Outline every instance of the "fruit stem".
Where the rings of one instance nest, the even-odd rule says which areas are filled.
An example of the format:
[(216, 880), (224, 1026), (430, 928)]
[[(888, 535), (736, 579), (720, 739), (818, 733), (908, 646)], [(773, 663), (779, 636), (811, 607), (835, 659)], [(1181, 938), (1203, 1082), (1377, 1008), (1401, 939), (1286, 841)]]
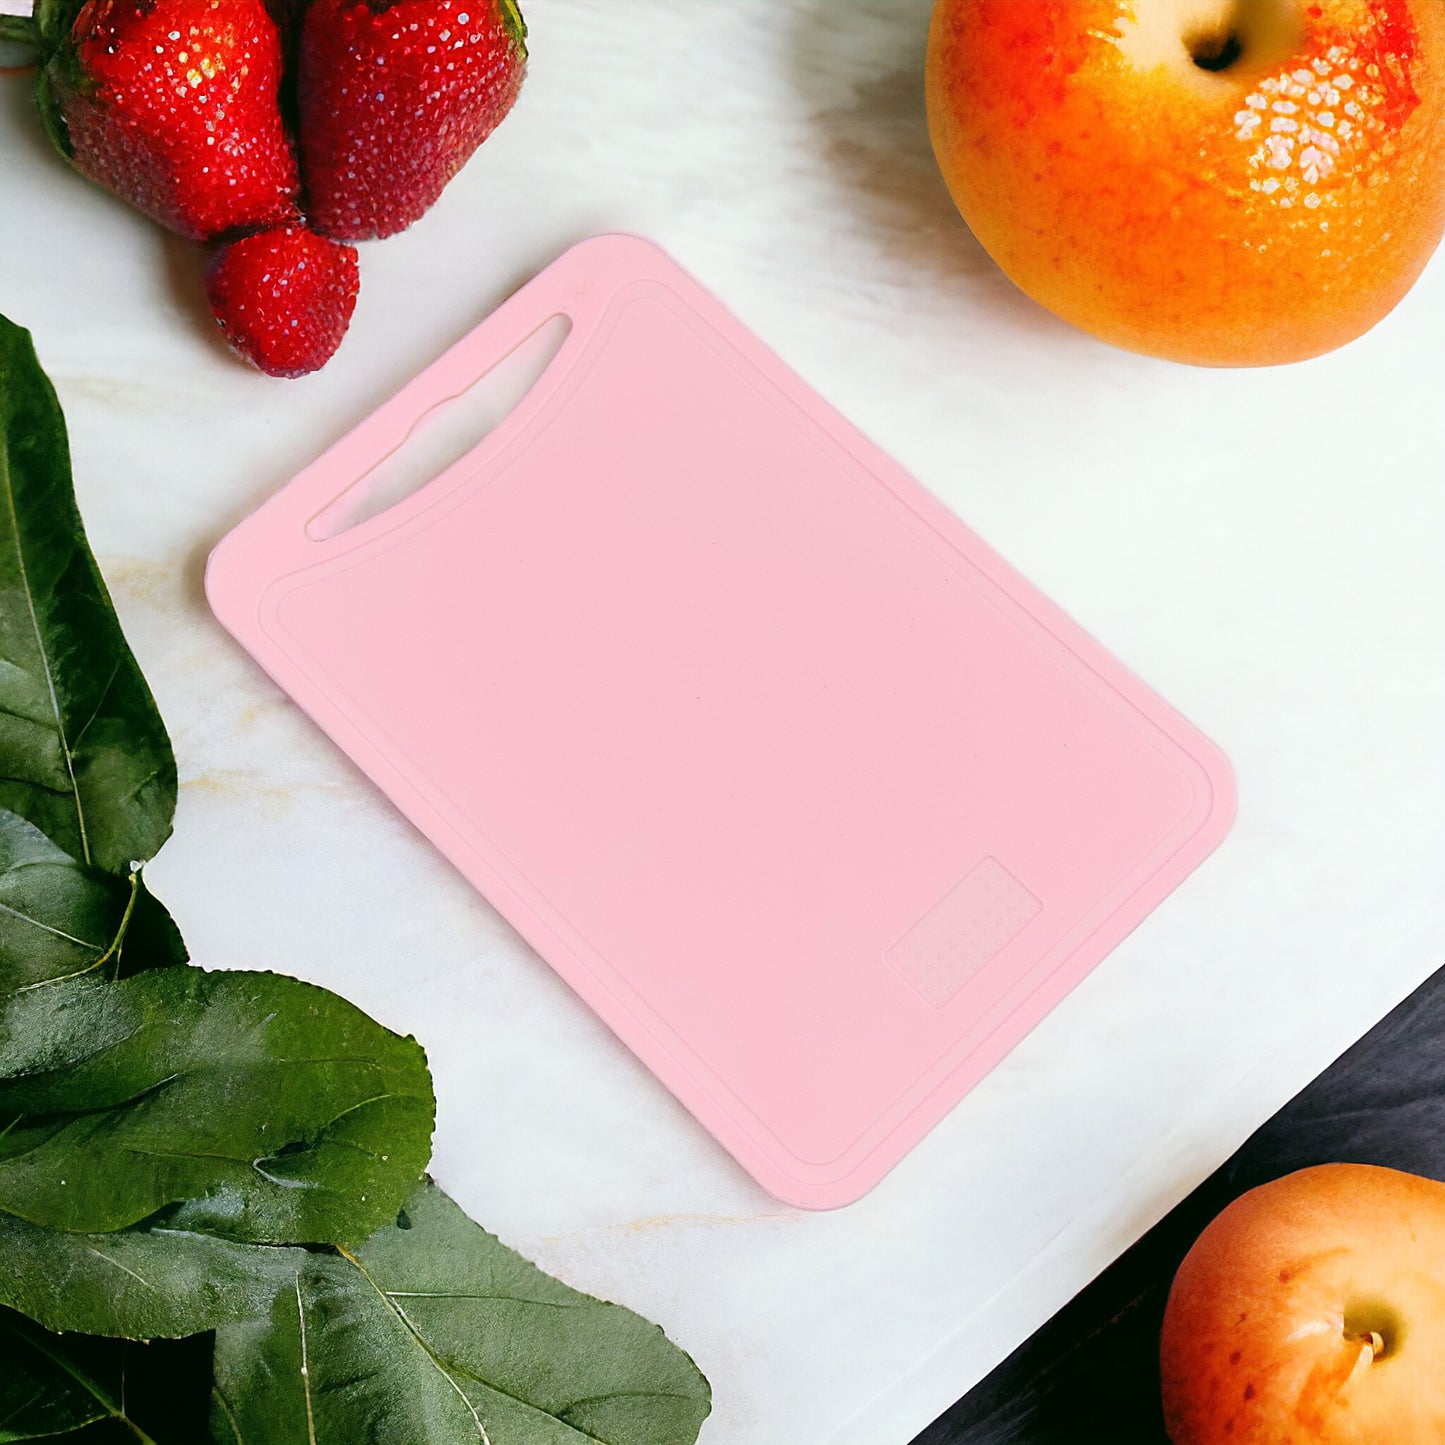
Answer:
[(1347, 1340), (1363, 1345), (1368, 1344), (1372, 1353), (1372, 1359), (1377, 1360), (1385, 1353), (1386, 1346), (1384, 1338), (1378, 1331), (1370, 1330), (1346, 1334)]
[(520, 59), (526, 61), (528, 54), (526, 43), (527, 27), (517, 0), (499, 0), (499, 9), (504, 26)]

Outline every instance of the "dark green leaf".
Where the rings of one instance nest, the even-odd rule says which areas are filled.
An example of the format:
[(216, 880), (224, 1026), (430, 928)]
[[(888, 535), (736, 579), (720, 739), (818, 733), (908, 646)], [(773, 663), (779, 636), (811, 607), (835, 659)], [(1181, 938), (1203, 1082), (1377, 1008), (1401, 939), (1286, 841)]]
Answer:
[[(91, 1428), (76, 1439), (76, 1445), (137, 1445), (136, 1430), (141, 1431), (158, 1445), (201, 1445), (207, 1438), (207, 1416), (211, 1397), (213, 1337), (209, 1332), (179, 1340), (122, 1343), (122, 1396), (127, 1422), (110, 1421)], [(114, 1343), (96, 1340), (97, 1345)]]
[(89, 549), (73, 495), (66, 430), (55, 392), (37, 363), (28, 334), (0, 316), (0, 805), (33, 823), (72, 858), (126, 878), (135, 862), (151, 858), (170, 833), (177, 776), (170, 744), (147, 685), (128, 647)]
[(690, 1445), (710, 1409), (709, 1387), (690, 1359), (651, 1324), (624, 1308), (582, 1295), (543, 1273), (479, 1228), (438, 1188), (425, 1181), (405, 1205), (406, 1227), (384, 1226), (355, 1254), (311, 1253), (267, 1321), (222, 1327), (216, 1335), (214, 1440), (232, 1445), (496, 1445)]
[(0, 810), (0, 994), (91, 969), (110, 953), (128, 913), (133, 888), (125, 881), (84, 867), (49, 840), (38, 829), (15, 814)]
[(334, 993), (268, 972), (208, 972), (183, 966), (149, 972), (110, 984), (82, 978), (21, 992), (0, 1004), (0, 1208), (35, 1223), (78, 1232), (105, 1232), (130, 1226), (173, 1204), (172, 1226), (257, 1242), (359, 1241), (393, 1213), (426, 1164), (435, 1105), (424, 1055), (417, 1042), (394, 1035)]
[(49, 1330), (138, 1339), (178, 1338), (214, 1329), (219, 1324), (266, 1317), (278, 1291), (289, 1286), (305, 1257), (305, 1250), (235, 1242), (153, 1223), (110, 1233), (78, 1234), (45, 1228), (0, 1212), (0, 1304), (21, 1311)]
[(128, 1342), (57, 1336), (7, 1309), (0, 1309), (0, 1441), (27, 1441), (75, 1432), (100, 1420), (127, 1420), (122, 1402)]
[[(82, 1359), (73, 1342), (61, 1340), (20, 1315), (0, 1309), (0, 1443), (57, 1436), (119, 1414), (119, 1405), (99, 1379), (94, 1360)], [(107, 1344), (104, 1353), (119, 1358), (119, 1347)]]
[(0, 1308), (0, 1442), (36, 1439), (75, 1440), (80, 1445), (196, 1445), (203, 1439), (210, 1392), (211, 1335), (202, 1334), (183, 1341), (145, 1343), (49, 1333), (18, 1314)]
[(127, 881), (87, 868), (62, 851), (31, 824), (12, 813), (0, 809), (0, 996), (96, 970), (108, 977), (124, 976), (147, 968), (186, 961), (185, 949), (173, 922), (136, 875)]

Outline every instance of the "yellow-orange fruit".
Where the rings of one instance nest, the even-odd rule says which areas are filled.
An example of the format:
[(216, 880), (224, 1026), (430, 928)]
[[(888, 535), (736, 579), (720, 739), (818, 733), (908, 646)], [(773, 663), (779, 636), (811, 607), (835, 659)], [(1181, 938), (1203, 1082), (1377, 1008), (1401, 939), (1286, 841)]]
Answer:
[(1234, 1201), (1204, 1231), (1176, 1274), (1166, 1309), (1161, 1342), (1162, 1405), (1173, 1445), (1439, 1445), (1445, 1431), (1445, 1184), (1388, 1168), (1337, 1163), (1305, 1169), (1257, 1188)]
[(936, 156), (958, 207), (983, 246), (1024, 291), (1065, 319), (1115, 345), (1200, 365), (1258, 365), (1300, 360), (1351, 341), (1384, 316), (1412, 286), (1445, 230), (1445, 0), (938, 0), (933, 13), (926, 69), (928, 116)]

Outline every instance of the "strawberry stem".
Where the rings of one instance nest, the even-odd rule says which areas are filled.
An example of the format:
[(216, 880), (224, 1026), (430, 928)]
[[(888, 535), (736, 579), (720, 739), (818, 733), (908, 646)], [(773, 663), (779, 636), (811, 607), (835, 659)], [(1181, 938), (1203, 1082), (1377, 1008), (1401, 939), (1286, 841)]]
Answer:
[(499, 0), (499, 10), (503, 25), (507, 32), (519, 57), (524, 61), (527, 57), (527, 49), (526, 45), (527, 27), (517, 0)]

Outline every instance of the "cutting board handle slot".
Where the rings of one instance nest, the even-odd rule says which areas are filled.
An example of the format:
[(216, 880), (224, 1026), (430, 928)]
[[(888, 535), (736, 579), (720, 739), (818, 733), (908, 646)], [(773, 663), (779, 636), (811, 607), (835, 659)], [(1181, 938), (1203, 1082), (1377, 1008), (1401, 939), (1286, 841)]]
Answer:
[(306, 535), (314, 542), (327, 541), (377, 516), (405, 500), (479, 446), (519, 405), (553, 363), (571, 330), (571, 318), (555, 313), (513, 347), (509, 352), (469, 384), (434, 403), (417, 418), (400, 442), (306, 523)]

